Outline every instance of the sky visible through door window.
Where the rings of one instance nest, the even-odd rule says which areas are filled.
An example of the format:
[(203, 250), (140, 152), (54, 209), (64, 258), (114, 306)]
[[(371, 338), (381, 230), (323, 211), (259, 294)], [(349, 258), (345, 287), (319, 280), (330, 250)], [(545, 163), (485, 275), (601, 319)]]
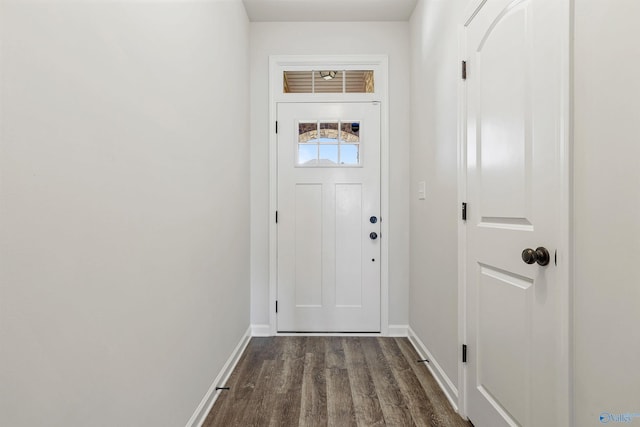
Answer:
[(360, 121), (300, 121), (298, 125), (297, 166), (359, 166), (361, 161), (360, 156)]

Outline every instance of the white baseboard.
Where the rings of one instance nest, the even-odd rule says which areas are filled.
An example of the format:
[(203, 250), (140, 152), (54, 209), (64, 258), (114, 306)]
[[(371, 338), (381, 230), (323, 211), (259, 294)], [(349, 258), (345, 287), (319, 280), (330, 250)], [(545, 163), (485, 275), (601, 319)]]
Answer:
[[(265, 337), (272, 336), (270, 326), (267, 324), (253, 324), (251, 327), (251, 336), (256, 337)], [(388, 337), (408, 337), (409, 325), (388, 325)], [(372, 336), (372, 334), (354, 333), (307, 333), (301, 335), (307, 335), (311, 336), (315, 335), (320, 336)], [(277, 333), (277, 335), (284, 336), (290, 335), (295, 336), (299, 336), (302, 334), (296, 333)]]
[(266, 324), (252, 324), (251, 327), (251, 335), (254, 337), (266, 337), (271, 336), (270, 327), (270, 325)]
[(252, 328), (249, 327), (237, 345), (206, 393), (196, 410), (186, 425), (186, 427), (200, 427), (205, 420), (219, 394), (214, 388), (224, 385), (233, 371), (250, 340), (251, 336)]
[(426, 365), (456, 412), (458, 412), (458, 392), (457, 388), (449, 378), (433, 356), (424, 344), (410, 327), (408, 327), (408, 336), (410, 341), (422, 359), (426, 358), (430, 361)]
[(408, 336), (409, 326), (407, 325), (389, 325), (388, 328), (388, 336), (391, 337), (406, 337)]

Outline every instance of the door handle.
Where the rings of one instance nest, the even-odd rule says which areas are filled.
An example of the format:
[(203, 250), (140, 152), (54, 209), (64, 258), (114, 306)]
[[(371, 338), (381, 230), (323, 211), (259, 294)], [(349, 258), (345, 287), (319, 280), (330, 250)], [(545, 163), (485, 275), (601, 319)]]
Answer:
[(376, 232), (371, 232), (369, 236), (371, 240), (376, 240), (378, 236)]
[(522, 260), (527, 264), (532, 264), (536, 262), (541, 266), (545, 266), (549, 264), (550, 259), (550, 255), (547, 249), (543, 247), (539, 247), (534, 250), (530, 248), (527, 248), (522, 251)]

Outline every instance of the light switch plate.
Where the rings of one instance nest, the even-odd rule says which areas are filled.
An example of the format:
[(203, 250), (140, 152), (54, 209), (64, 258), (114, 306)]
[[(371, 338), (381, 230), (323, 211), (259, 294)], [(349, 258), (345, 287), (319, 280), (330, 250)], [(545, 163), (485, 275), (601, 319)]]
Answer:
[(426, 183), (425, 181), (422, 181), (418, 182), (418, 199), (421, 200), (425, 200), (426, 198)]

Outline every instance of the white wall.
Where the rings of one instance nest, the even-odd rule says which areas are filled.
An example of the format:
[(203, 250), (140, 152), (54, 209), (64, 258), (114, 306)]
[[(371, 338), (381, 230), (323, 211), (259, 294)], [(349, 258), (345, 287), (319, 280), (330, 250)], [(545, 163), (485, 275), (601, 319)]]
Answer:
[(269, 323), (269, 310), (274, 308), (269, 303), (269, 222), (274, 217), (269, 211), (269, 99), (268, 92), (269, 76), (268, 59), (270, 55), (323, 54), (327, 55), (356, 54), (389, 54), (390, 132), (390, 164), (389, 273), (389, 323), (404, 325), (408, 324), (408, 258), (409, 254), (408, 197), (409, 174), (407, 166), (409, 162), (409, 39), (407, 22), (389, 23), (306, 23), (251, 23), (251, 262), (251, 324), (264, 325)]
[[(410, 326), (428, 349), (454, 385), (458, 384), (458, 330), (457, 223), (459, 215), (457, 196), (457, 114), (458, 108), (457, 89), (460, 73), (458, 42), (459, 28), (468, 0), (443, 1), (437, 0), (419, 0), (411, 19), (411, 83), (412, 87), (411, 108), (411, 195), (410, 292), (409, 297)], [(421, 180), (426, 182), (426, 200), (418, 200), (418, 184)]]
[[(640, 413), (640, 372), (637, 367), (640, 356), (640, 271), (637, 264), (640, 247), (640, 147), (638, 133), (640, 118), (640, 41), (638, 22), (640, 3), (636, 0), (575, 0), (574, 83), (574, 255), (575, 278), (574, 283), (575, 426), (600, 426), (600, 412), (623, 413)], [(640, 422), (636, 417), (632, 424)]]
[(248, 48), (249, 24), (240, 1), (35, 2), (9, 0), (0, 4), (1, 54), (0, 205), (0, 426), (178, 426), (186, 424), (249, 324), (249, 241)]

